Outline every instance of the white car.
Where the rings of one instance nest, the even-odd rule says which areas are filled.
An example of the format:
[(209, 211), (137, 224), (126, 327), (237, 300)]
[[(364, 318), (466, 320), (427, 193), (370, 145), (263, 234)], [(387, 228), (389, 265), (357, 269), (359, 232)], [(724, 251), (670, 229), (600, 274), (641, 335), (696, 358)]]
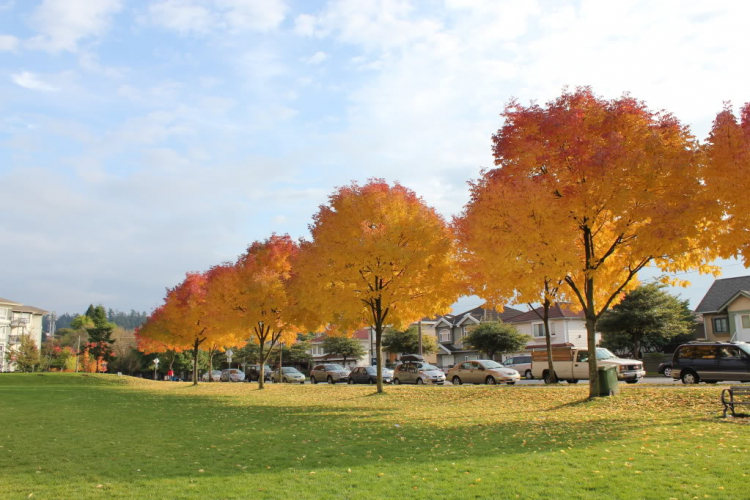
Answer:
[(221, 371), (220, 379), (221, 381), (234, 382), (243, 382), (245, 379), (245, 374), (241, 370), (235, 369), (226, 369)]

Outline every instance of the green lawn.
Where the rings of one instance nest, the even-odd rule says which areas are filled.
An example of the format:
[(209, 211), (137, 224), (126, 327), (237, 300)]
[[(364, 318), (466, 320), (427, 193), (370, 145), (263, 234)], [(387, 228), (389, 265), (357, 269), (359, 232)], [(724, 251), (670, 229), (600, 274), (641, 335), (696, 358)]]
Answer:
[(203, 498), (282, 498), (327, 500), (351, 498), (506, 498), (737, 499), (749, 497), (750, 427), (746, 419), (721, 419), (718, 387), (625, 387), (621, 396), (587, 403), (585, 385), (570, 387), (393, 387), (377, 397), (369, 386), (271, 385), (259, 392), (254, 384), (203, 384), (196, 388), (188, 384), (145, 381), (124, 377), (65, 374), (0, 374), (0, 498)]

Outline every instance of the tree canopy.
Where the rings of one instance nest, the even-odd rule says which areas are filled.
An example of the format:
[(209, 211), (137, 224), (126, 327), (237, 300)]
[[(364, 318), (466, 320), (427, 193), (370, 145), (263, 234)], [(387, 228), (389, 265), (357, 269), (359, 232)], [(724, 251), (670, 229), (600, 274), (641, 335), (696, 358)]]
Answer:
[(486, 354), (490, 360), (496, 355), (509, 354), (524, 351), (526, 344), (530, 340), (528, 336), (520, 333), (514, 325), (507, 324), (500, 322), (485, 322), (471, 328), (463, 340), (463, 346), (476, 350)]
[(322, 345), (323, 349), (326, 353), (342, 357), (344, 362), (348, 359), (359, 359), (366, 355), (367, 351), (359, 340), (350, 337), (342, 336), (327, 336), (324, 340)]
[[(419, 334), (417, 326), (413, 325), (404, 330), (399, 330), (388, 327), (383, 336), (383, 349), (387, 352), (397, 354), (411, 354), (419, 352)], [(422, 333), (422, 354), (431, 354), (437, 352), (437, 344), (435, 337)]]
[(598, 323), (598, 329), (602, 334), (602, 346), (621, 352), (627, 349), (634, 357), (640, 358), (643, 351), (654, 351), (667, 345), (671, 339), (679, 335), (689, 335), (693, 331), (694, 319), (687, 300), (681, 300), (665, 291), (663, 284), (649, 284), (640, 286), (628, 293), (624, 299), (610, 310), (604, 313)]
[(297, 295), (309, 330), (316, 330), (330, 322), (345, 331), (354, 331), (363, 326), (371, 326), (375, 329), (378, 372), (378, 392), (382, 392), (382, 362), (380, 354), (383, 330), (387, 324), (399, 329), (425, 316), (447, 313), (464, 288), (455, 257), (455, 248), (452, 236), (442, 218), (412, 191), (398, 184), (390, 185), (377, 178), (362, 186), (355, 183), (341, 188), (332, 194), (327, 205), (321, 206), (310, 227), (312, 241), (302, 243), (299, 257), (295, 262)]

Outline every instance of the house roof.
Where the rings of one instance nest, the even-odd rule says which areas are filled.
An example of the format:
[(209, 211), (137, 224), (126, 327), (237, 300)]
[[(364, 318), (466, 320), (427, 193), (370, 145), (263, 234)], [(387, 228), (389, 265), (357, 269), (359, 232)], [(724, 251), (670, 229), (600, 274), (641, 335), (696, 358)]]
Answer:
[[(370, 340), (370, 328), (364, 328), (354, 332), (350, 337), (360, 340)], [(326, 334), (322, 334), (310, 341), (312, 343), (321, 343), (326, 339), (327, 335)]]
[[(584, 317), (583, 311), (574, 312), (567, 304), (555, 304), (550, 307), (549, 314), (549, 319), (572, 318), (580, 318)], [(543, 312), (543, 307), (538, 307), (538, 308), (515, 316), (508, 320), (509, 323), (520, 323), (532, 321), (539, 321)]]
[(502, 314), (493, 308), (484, 308), (483, 306), (479, 306), (459, 314), (454, 315), (453, 317), (456, 322), (454, 324), (460, 323), (466, 316), (470, 316), (479, 321), (496, 321), (509, 322), (510, 319), (523, 313), (524, 312), (509, 306), (505, 306)]
[(695, 312), (700, 313), (711, 313), (721, 311), (732, 297), (742, 291), (750, 292), (750, 276), (719, 279), (715, 280), (697, 307)]
[(2, 298), (0, 298), (0, 303), (4, 304), (15, 305), (21, 305), (20, 303), (6, 299)]
[(21, 306), (15, 306), (11, 309), (15, 312), (26, 312), (34, 314), (44, 315), (48, 314), (48, 311), (32, 306), (19, 305)]

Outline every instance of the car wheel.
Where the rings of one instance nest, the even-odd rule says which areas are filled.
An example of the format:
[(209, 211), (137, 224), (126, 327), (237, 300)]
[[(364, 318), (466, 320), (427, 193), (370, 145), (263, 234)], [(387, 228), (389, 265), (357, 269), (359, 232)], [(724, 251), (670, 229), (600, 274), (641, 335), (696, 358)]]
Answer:
[(401, 383), (399, 379), (397, 378), (396, 377), (393, 381), (393, 384), (396, 385), (400, 385)]
[(543, 380), (545, 384), (550, 384), (552, 380), (551, 373), (547, 370), (546, 369), (543, 373)]
[(372, 378), (371, 377), (368, 381), (369, 385), (373, 385), (376, 384), (376, 380)]
[(347, 383), (351, 385), (355, 383), (354, 382), (353, 379), (349, 378), (347, 382)]
[(705, 383), (710, 384), (715, 384), (719, 381), (705, 381)]
[(424, 385), (424, 383), (423, 379), (419, 378), (418, 378), (416, 382), (417, 385)]
[(490, 376), (488, 376), (485, 381), (486, 384), (489, 385), (496, 385), (496, 381), (494, 377)]
[(638, 379), (631, 379), (624, 381), (629, 384), (634, 384), (638, 382)]
[(665, 377), (670, 378), (671, 378), (672, 374), (672, 368), (670, 367), (666, 367), (663, 373)]
[(334, 382), (331, 376), (328, 376), (327, 379), (327, 383), (330, 384), (334, 384)]
[(572, 379), (567, 381), (570, 384), (577, 384), (579, 380), (577, 379)]
[(310, 378), (312, 384), (317, 384), (317, 382), (314, 376), (312, 376), (311, 379)]
[(695, 372), (691, 371), (683, 371), (681, 378), (683, 384), (697, 384), (700, 380), (698, 375)]
[(457, 376), (454, 376), (452, 380), (453, 385), (461, 385), (462, 383), (461, 379)]
[(524, 375), (524, 376), (527, 380), (531, 380), (534, 378), (532, 373), (530, 369), (528, 371), (527, 369)]
[(515, 385), (516, 382), (510, 381), (512, 382), (507, 382), (507, 385)]

